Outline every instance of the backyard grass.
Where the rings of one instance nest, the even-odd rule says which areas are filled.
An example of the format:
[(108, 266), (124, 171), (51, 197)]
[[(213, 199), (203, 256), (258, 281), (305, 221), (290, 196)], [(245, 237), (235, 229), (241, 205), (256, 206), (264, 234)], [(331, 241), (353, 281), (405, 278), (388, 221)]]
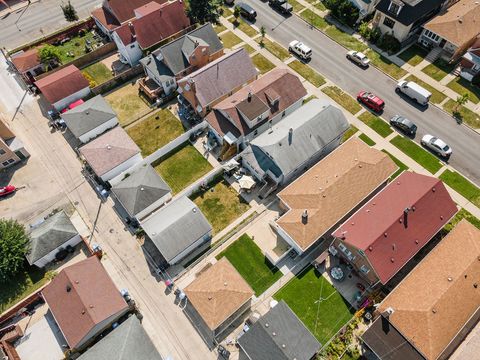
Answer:
[(208, 190), (195, 195), (192, 199), (197, 205), (213, 227), (213, 233), (216, 234), (222, 230), (250, 208), (250, 206), (243, 199), (228, 183), (220, 178), (218, 182), (213, 184)]
[(83, 36), (79, 36), (73, 37), (68, 41), (61, 45), (55, 46), (59, 53), (59, 59), (62, 64), (66, 64), (86, 54), (85, 48), (87, 39), (93, 43), (94, 42), (92, 32), (88, 32)]
[(322, 93), (323, 92), (348, 111), (354, 114), (361, 110), (361, 107), (356, 100), (336, 86), (329, 86), (322, 89)]
[(421, 63), (428, 53), (429, 52), (425, 49), (416, 45), (413, 45), (398, 55), (398, 57), (412, 66), (415, 66)]
[[(327, 28), (329, 26), (326, 20), (312, 11), (311, 9), (307, 9), (301, 13), (300, 16), (303, 19), (309, 24), (319, 29), (323, 30)], [(293, 5), (290, 1), (289, 3)]]
[(471, 127), (475, 129), (480, 129), (480, 115), (463, 106), (459, 106), (457, 111), (457, 104), (454, 100), (450, 99), (443, 105), (444, 110), (453, 115), (456, 111), (456, 116), (460, 121), (465, 123)]
[(412, 141), (400, 135), (398, 135), (390, 141), (391, 143), (415, 161), (426, 169), (434, 175), (442, 166), (436, 157)]
[(468, 221), (473, 225), (479, 229), (480, 229), (480, 219), (476, 218), (476, 217), (466, 210), (462, 208), (447, 225), (444, 226), (444, 230), (448, 232), (452, 230), (462, 219), (466, 219)]
[(313, 95), (311, 95), (309, 96), (303, 100), (302, 104), (305, 104), (314, 99), (317, 99), (317, 96)]
[(139, 96), (138, 85), (134, 82), (125, 85), (104, 96), (105, 99), (116, 113), (121, 126), (126, 126), (147, 113), (150, 109), (146, 101)]
[(372, 146), (376, 145), (375, 141), (374, 141), (369, 137), (366, 134), (362, 133), (358, 136), (358, 137), (367, 144), (367, 145)]
[(165, 159), (152, 164), (155, 169), (167, 183), (175, 194), (179, 192), (189, 185), (209, 172), (213, 168), (210, 164), (193, 146), (188, 143), (187, 144), (178, 148)]
[(386, 153), (398, 167), (398, 169), (390, 178), (390, 180), (394, 179), (404, 171), (408, 169), (408, 166), (402, 162), (397, 158), (386, 150), (383, 149), (382, 152)]
[(275, 65), (262, 55), (258, 53), (252, 57), (252, 61), (255, 67), (259, 70), (260, 74), (263, 74), (275, 68)]
[(411, 75), (406, 78), (407, 81), (413, 81), (427, 90), (432, 93), (432, 95), (430, 99), (430, 101), (436, 104), (438, 104), (445, 100), (447, 96), (436, 89), (430, 85), (414, 76), (415, 75)]
[(228, 20), (235, 26), (235, 27), (243, 32), (250, 37), (254, 37), (258, 35), (258, 31), (257, 31), (251, 26), (241, 18), (235, 19), (234, 17)]
[(387, 122), (367, 111), (362, 114), (358, 117), (359, 119), (360, 120), (371, 128), (381, 136), (385, 138), (386, 137), (392, 133), (393, 131)]
[(440, 179), (449, 186), (471, 202), (478, 207), (480, 207), (480, 189), (468, 180), (458, 173), (454, 171), (447, 169), (440, 175)]
[(246, 44), (242, 46), (247, 52), (249, 54), (251, 54), (255, 52), (256, 51), (253, 47), (248, 44)]
[(334, 40), (338, 43), (351, 50), (360, 51), (367, 51), (368, 47), (350, 34), (346, 33), (334, 26), (329, 26), (324, 32)]
[(128, 134), (139, 147), (144, 157), (151, 154), (182, 134), (184, 130), (180, 120), (175, 117), (168, 109), (162, 109), (143, 120), (137, 123), (133, 126), (126, 130)]
[(223, 44), (225, 48), (231, 48), (238, 44), (240, 44), (242, 41), (239, 37), (232, 32), (231, 31), (227, 31), (220, 36), (219, 37)]
[(353, 310), (347, 302), (323, 276), (317, 272), (313, 267), (309, 267), (296, 276), (277, 292), (273, 297), (277, 300), (284, 300), (322, 345), (326, 344), (337, 332), (342, 326), (352, 318), (353, 314)]
[(433, 63), (428, 65), (422, 69), (422, 73), (423, 72), (428, 75), (434, 79), (438, 81), (440, 81), (453, 70), (455, 66), (447, 63), (446, 61), (442, 59), (438, 59)]
[(293, 11), (298, 13), (299, 12), (303, 9), (306, 8), (297, 1), (295, 0), (288, 0), (288, 3), (293, 6)]
[(113, 78), (112, 71), (108, 69), (106, 65), (101, 62), (97, 62), (81, 70), (81, 71), (84, 75), (87, 74), (96, 84), (97, 85), (101, 84)]
[(214, 25), (214, 31), (218, 34), (226, 30), (227, 29), (223, 24), (219, 23), (218, 25)]
[(266, 290), (273, 284), (282, 277), (282, 273), (277, 268), (273, 266), (263, 254), (260, 249), (247, 234), (243, 234), (240, 238), (233, 243), (226, 249), (215, 257), (218, 259), (225, 257), (228, 259), (245, 280), (252, 288), (257, 296), (261, 295)]
[(367, 50), (366, 55), (370, 58), (371, 64), (392, 77), (397, 80), (401, 78), (408, 73), (403, 69), (391, 61), (387, 58), (376, 52), (372, 50)]
[(294, 60), (288, 64), (288, 66), (299, 74), (313, 85), (318, 88), (319, 87), (326, 83), (325, 79), (311, 67), (305, 64), (298, 60)]
[(45, 271), (39, 269), (32, 266), (31, 268), (20, 271), (12, 280), (6, 283), (0, 283), (0, 313), (2, 313), (9, 308), (44, 285), (48, 280), (45, 276)]
[[(290, 57), (291, 57), (289, 51), (277, 43), (264, 38), (263, 41), (263, 47), (271, 53), (282, 61), (284, 61)], [(263, 39), (259, 38), (255, 41), (260, 44), (260, 42)]]
[(457, 77), (446, 85), (448, 87), (460, 95), (467, 93), (469, 96), (469, 100), (476, 104), (480, 103), (480, 88), (473, 85), (468, 81), (460, 77)]
[(359, 129), (352, 125), (350, 125), (349, 129), (344, 133), (342, 139), (342, 143), (346, 142), (349, 138), (353, 136), (358, 130)]

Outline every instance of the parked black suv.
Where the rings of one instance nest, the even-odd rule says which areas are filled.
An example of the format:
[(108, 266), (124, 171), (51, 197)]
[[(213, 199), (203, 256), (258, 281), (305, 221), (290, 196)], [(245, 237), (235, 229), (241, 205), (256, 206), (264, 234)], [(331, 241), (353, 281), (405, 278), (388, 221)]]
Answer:
[(390, 124), (395, 127), (399, 129), (408, 135), (414, 137), (416, 133), (417, 129), (417, 127), (413, 122), (408, 119), (404, 117), (399, 115), (394, 115), (390, 120)]
[(236, 5), (240, 8), (240, 12), (241, 16), (242, 16), (248, 20), (253, 21), (254, 21), (257, 15), (256, 11), (250, 6), (247, 4), (241, 2)]

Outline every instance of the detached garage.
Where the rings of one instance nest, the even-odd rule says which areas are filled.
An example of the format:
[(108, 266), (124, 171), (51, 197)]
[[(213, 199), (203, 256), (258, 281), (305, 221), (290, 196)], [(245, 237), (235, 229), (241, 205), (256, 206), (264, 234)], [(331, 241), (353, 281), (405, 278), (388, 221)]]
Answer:
[(73, 247), (82, 241), (81, 237), (69, 218), (63, 210), (49, 217), (44, 222), (33, 228), (30, 234), (30, 251), (26, 257), (30, 265), (34, 265), (40, 268), (44, 267), (55, 259), (56, 254), (62, 249), (64, 249), (69, 245)]

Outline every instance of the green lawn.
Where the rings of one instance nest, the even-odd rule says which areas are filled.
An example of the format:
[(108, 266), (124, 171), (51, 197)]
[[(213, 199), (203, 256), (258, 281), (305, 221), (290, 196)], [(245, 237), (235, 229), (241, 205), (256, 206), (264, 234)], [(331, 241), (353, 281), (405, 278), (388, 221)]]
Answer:
[(350, 125), (349, 129), (344, 133), (342, 139), (342, 143), (344, 143), (346, 141), (355, 134), (358, 130), (359, 129), (352, 125)]
[(86, 54), (85, 48), (87, 39), (93, 43), (94, 43), (93, 36), (92, 32), (88, 32), (82, 37), (77, 36), (72, 38), (68, 41), (62, 45), (55, 46), (59, 52), (59, 59), (62, 64), (68, 63)]
[(365, 52), (368, 48), (368, 47), (350, 34), (346, 33), (334, 26), (329, 26), (324, 32), (334, 40), (338, 43), (351, 50), (360, 51)]
[(177, 149), (164, 160), (155, 162), (152, 165), (172, 189), (173, 193), (176, 194), (195, 181), (199, 179), (210, 171), (212, 167), (208, 161), (190, 144), (186, 143), (187, 144)]
[(263, 74), (275, 68), (275, 65), (262, 55), (258, 53), (252, 57), (252, 61), (254, 65), (260, 72), (260, 74)]
[(219, 23), (218, 25), (214, 25), (214, 29), (217, 34), (218, 34), (226, 30), (227, 29), (223, 24)]
[(255, 52), (256, 51), (253, 47), (248, 44), (246, 44), (242, 46), (247, 52), (249, 54), (251, 54)]
[(403, 69), (391, 61), (387, 58), (376, 52), (372, 50), (367, 50), (366, 55), (370, 58), (371, 64), (392, 77), (397, 80), (401, 78), (408, 73)]
[[(326, 11), (327, 9), (324, 4), (320, 1), (318, 2), (313, 6), (316, 8), (321, 11)], [(315, 2), (311, 0), (310, 1), (306, 0), (310, 3)]]
[(289, 63), (288, 62), (288, 66), (299, 74), (313, 85), (317, 87), (319, 87), (326, 83), (325, 79), (311, 67), (305, 64), (298, 60), (295, 60)]
[(447, 225), (445, 225), (444, 229), (449, 232), (450, 231), (455, 227), (457, 223), (464, 219), (468, 220), (471, 224), (480, 229), (480, 219), (479, 219), (474, 216), (469, 212), (466, 210), (462, 208)]
[(163, 109), (149, 116), (128, 129), (127, 132), (130, 136), (140, 148), (143, 156), (146, 157), (162, 147), (183, 133), (184, 133), (184, 129), (179, 119), (178, 119), (167, 109)]
[(414, 76), (415, 75), (411, 75), (406, 78), (407, 81), (412, 81), (421, 86), (433, 94), (432, 95), (430, 99), (432, 103), (438, 104), (445, 100), (447, 96), (436, 89), (432, 86)]
[(35, 267), (32, 267), (27, 270), (20, 271), (9, 283), (0, 283), (0, 314), (27, 296), (31, 294), (48, 282), (47, 278), (45, 276), (45, 272)]
[(444, 59), (439, 59), (433, 63), (428, 65), (422, 69), (422, 73), (423, 72), (428, 75), (434, 79), (438, 81), (440, 81), (447, 75), (452, 71), (454, 70), (455, 66), (447, 63)]
[(357, 118), (370, 127), (380, 135), (385, 138), (386, 137), (392, 133), (393, 131), (387, 122), (367, 111), (362, 114)]
[(319, 29), (323, 30), (327, 28), (329, 25), (324, 18), (323, 18), (315, 13), (310, 9), (307, 9), (301, 13), (300, 16), (302, 18), (308, 23)]
[(322, 91), (340, 105), (353, 114), (355, 114), (363, 108), (361, 107), (356, 100), (336, 86), (329, 86), (322, 89)]
[(313, 95), (311, 95), (309, 96), (303, 100), (302, 104), (305, 104), (314, 99), (317, 99), (317, 96)]
[(374, 146), (376, 143), (369, 137), (366, 134), (362, 133), (357, 137), (363, 141), (370, 146)]
[(468, 81), (460, 77), (457, 77), (446, 85), (448, 87), (460, 95), (467, 93), (469, 96), (469, 100), (476, 104), (480, 103), (480, 88), (473, 85)]
[(197, 205), (213, 227), (213, 233), (216, 234), (222, 230), (250, 208), (250, 207), (236, 191), (225, 181), (220, 178), (221, 180), (211, 185), (208, 190), (194, 195), (192, 199)]
[(317, 273), (313, 267), (309, 267), (290, 281), (273, 296), (277, 300), (284, 300), (305, 325), (320, 342), (322, 344), (326, 344), (336, 333), (342, 326), (352, 318), (354, 311), (347, 302), (324, 277)]
[(236, 20), (234, 17), (228, 20), (237, 28), (243, 32), (247, 35), (251, 37), (254, 37), (259, 34), (256, 30), (241, 18), (240, 17)]
[(288, 0), (288, 3), (293, 6), (293, 11), (298, 13), (299, 12), (303, 9), (306, 8), (297, 1), (295, 0)]
[(223, 44), (225, 48), (229, 48), (229, 49), (242, 42), (242, 40), (236, 35), (232, 32), (231, 31), (227, 31), (220, 36), (219, 37)]
[[(480, 129), (480, 115), (463, 106), (458, 106), (457, 116), (460, 121), (465, 123), (475, 129)], [(444, 110), (453, 115), (455, 111), (457, 104), (454, 100), (450, 99), (443, 105)]]
[(390, 180), (394, 179), (404, 171), (408, 169), (408, 166), (402, 162), (397, 158), (386, 150), (383, 149), (382, 152), (386, 153), (398, 167), (398, 169), (390, 178)]
[(425, 49), (416, 45), (412, 45), (407, 49), (401, 53), (400, 53), (398, 57), (412, 66), (415, 66), (421, 63), (428, 53), (429, 52)]
[(125, 85), (104, 96), (105, 100), (109, 103), (112, 108), (117, 114), (121, 126), (126, 126), (139, 118), (147, 114), (150, 109), (147, 103), (139, 94), (138, 86), (135, 81)]
[(478, 207), (480, 207), (480, 189), (468, 180), (461, 175), (454, 171), (447, 169), (440, 175), (440, 179), (449, 186), (459, 193), (468, 200)]
[(87, 79), (89, 76), (95, 83), (97, 85), (101, 84), (113, 78), (113, 76), (112, 71), (108, 69), (106, 65), (100, 62), (97, 62), (87, 67), (82, 69), (81, 72), (85, 75), (87, 75)]
[(435, 156), (428, 152), (412, 141), (400, 135), (398, 135), (390, 141), (391, 143), (427, 170), (433, 174), (435, 174), (442, 166), (442, 165)]
[(226, 18), (227, 18), (233, 15), (233, 6), (232, 8), (225, 5), (223, 5), (222, 7), (221, 5), (222, 12), (223, 10), (222, 16)]
[[(263, 47), (271, 53), (282, 61), (284, 61), (290, 57), (291, 57), (291, 55), (288, 50), (283, 47), (277, 43), (264, 38), (263, 41)], [(260, 37), (256, 39), (256, 42), (260, 44), (261, 40), (261, 37)]]
[(243, 234), (240, 238), (233, 243), (225, 250), (215, 257), (219, 259), (225, 256), (232, 264), (254, 291), (256, 296), (259, 296), (278, 280), (282, 277), (282, 273), (277, 268), (273, 266), (263, 254), (260, 249), (247, 234)]

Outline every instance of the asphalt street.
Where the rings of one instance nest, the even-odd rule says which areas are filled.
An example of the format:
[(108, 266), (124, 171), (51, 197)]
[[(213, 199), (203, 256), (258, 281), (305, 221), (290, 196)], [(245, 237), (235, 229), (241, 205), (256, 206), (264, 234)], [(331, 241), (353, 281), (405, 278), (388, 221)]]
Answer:
[(293, 40), (299, 40), (307, 44), (313, 50), (313, 56), (309, 65), (354, 97), (361, 90), (369, 90), (383, 98), (386, 104), (382, 117), (388, 119), (398, 113), (417, 123), (418, 129), (415, 140), (418, 144), (422, 136), (428, 133), (443, 139), (452, 147), (453, 151), (449, 164), (480, 186), (480, 135), (465, 126), (457, 124), (453, 118), (432, 104), (426, 109), (417, 106), (410, 101), (396, 94), (394, 90), (397, 82), (375, 68), (371, 67), (365, 70), (353, 64), (345, 57), (347, 50), (316, 29), (312, 28), (295, 14), (286, 18), (269, 7), (267, 3), (256, 0), (242, 0), (254, 8), (258, 14), (255, 24), (258, 28), (264, 25), (267, 35), (286, 47)]

